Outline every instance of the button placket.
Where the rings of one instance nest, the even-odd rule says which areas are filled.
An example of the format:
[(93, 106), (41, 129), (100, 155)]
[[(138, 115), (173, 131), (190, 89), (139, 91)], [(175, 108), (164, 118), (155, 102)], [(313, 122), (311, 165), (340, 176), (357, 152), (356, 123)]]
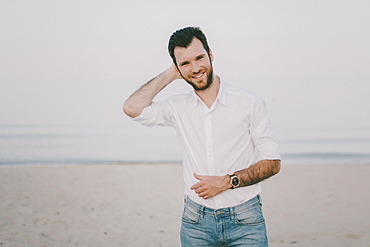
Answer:
[(207, 110), (205, 117), (205, 135), (206, 153), (207, 163), (208, 169), (210, 174), (215, 175), (216, 173), (216, 171), (214, 161), (214, 152), (212, 130), (212, 113), (208, 111)]
[[(205, 128), (205, 142), (207, 165), (209, 173), (209, 175), (218, 175), (215, 165), (214, 149), (213, 140), (212, 118), (212, 113), (215, 109), (215, 106), (210, 109), (207, 107), (204, 108), (205, 116), (204, 124)], [(220, 197), (213, 197), (214, 202), (216, 206), (217, 207), (222, 204), (222, 198)]]

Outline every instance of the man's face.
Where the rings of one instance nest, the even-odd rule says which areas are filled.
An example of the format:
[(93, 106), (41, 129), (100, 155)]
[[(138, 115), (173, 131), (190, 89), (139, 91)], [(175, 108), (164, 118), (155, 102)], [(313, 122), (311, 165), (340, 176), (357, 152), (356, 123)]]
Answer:
[(197, 91), (201, 91), (206, 89), (212, 84), (213, 80), (213, 69), (212, 65), (213, 57), (211, 50), (209, 55), (202, 45), (201, 41), (196, 38), (195, 37), (187, 48), (179, 47), (175, 47), (174, 53), (179, 71), (183, 78)]

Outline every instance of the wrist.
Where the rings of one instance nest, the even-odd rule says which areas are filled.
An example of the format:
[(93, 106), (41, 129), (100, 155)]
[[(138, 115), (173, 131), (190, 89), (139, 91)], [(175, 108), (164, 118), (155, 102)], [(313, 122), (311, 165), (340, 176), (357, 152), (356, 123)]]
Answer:
[(225, 186), (223, 187), (227, 188), (224, 190), (233, 189), (233, 187), (231, 183), (230, 182), (230, 177), (228, 174), (224, 176), (224, 180)]
[(240, 185), (240, 179), (235, 173), (230, 175), (229, 174), (227, 175), (229, 178), (229, 182), (231, 189), (234, 189), (239, 187)]

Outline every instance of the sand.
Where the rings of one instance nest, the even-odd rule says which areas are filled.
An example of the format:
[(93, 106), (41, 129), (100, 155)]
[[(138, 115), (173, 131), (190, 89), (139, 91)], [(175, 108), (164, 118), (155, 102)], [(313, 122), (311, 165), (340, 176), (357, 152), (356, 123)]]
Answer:
[[(0, 247), (16, 246), (45, 246), (52, 247), (67, 246), (106, 247), (127, 246), (131, 247), (180, 246), (179, 231), (183, 199), (182, 165), (177, 164), (149, 164), (111, 165), (48, 166), (0, 166)], [(285, 165), (277, 176), (263, 182), (263, 208), (268, 228), (270, 247), (291, 246), (333, 246), (337, 247), (360, 246), (370, 246), (370, 166), (299, 166)]]

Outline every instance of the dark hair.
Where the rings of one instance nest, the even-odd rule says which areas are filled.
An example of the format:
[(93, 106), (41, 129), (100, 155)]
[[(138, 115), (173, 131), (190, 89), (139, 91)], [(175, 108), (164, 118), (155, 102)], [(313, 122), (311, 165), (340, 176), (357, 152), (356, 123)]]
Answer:
[(208, 45), (206, 37), (199, 27), (185, 27), (174, 32), (171, 36), (169, 40), (168, 49), (170, 55), (174, 63), (176, 64), (176, 59), (174, 55), (174, 51), (175, 47), (181, 47), (185, 48), (189, 46), (193, 39), (194, 38), (196, 38), (200, 40), (203, 45), (204, 48), (208, 54), (209, 56), (209, 51), (210, 49)]

